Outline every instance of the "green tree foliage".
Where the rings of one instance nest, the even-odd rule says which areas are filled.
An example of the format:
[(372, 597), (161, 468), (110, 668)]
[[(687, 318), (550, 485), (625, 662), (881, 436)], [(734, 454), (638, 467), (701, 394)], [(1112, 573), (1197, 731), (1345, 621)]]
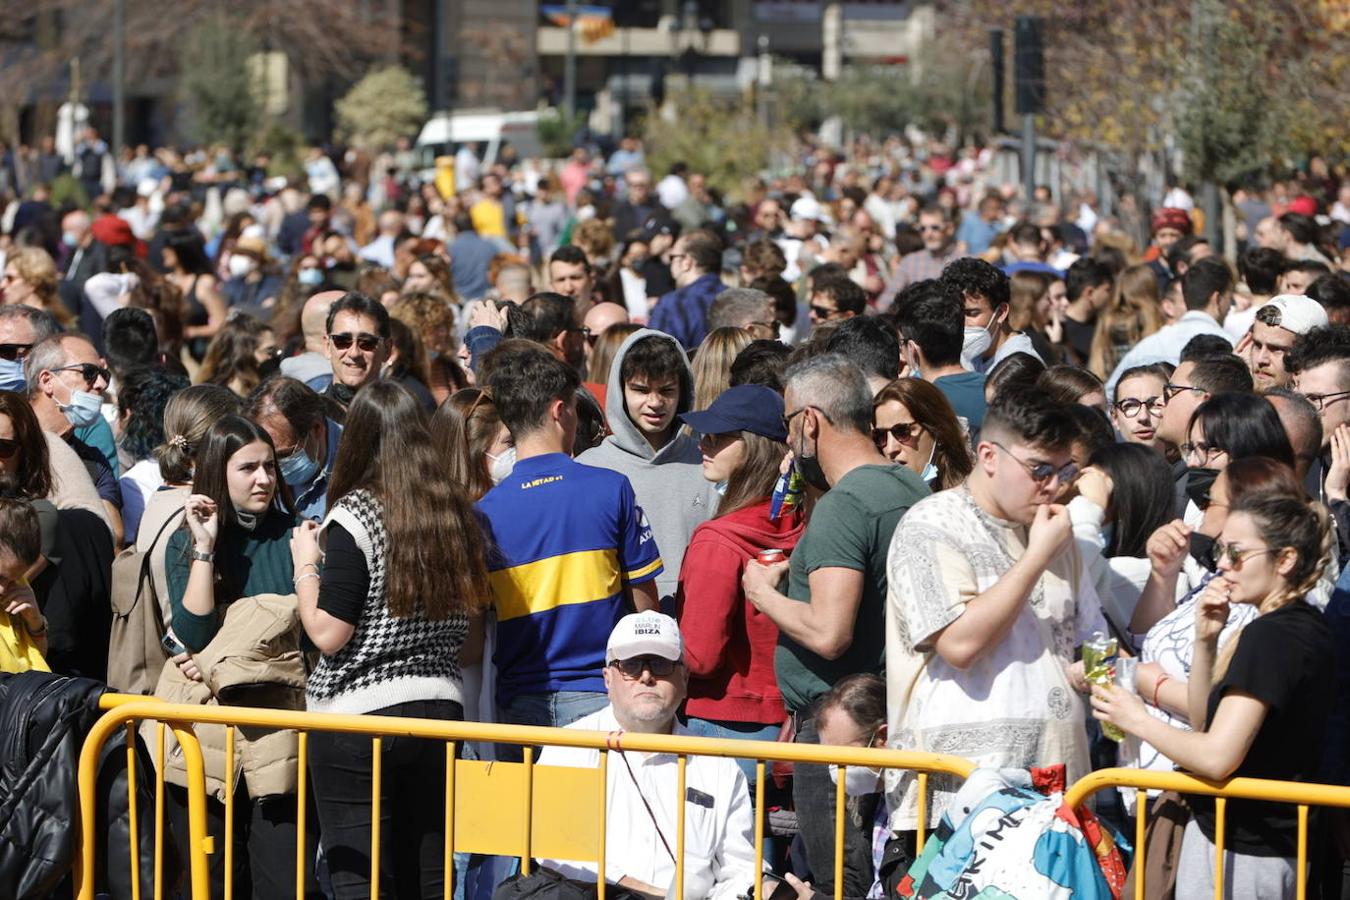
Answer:
[(694, 171), (705, 173), (709, 186), (734, 195), (747, 181), (770, 167), (775, 154), (790, 147), (791, 135), (785, 127), (766, 127), (757, 119), (753, 105), (740, 98), (730, 99), (715, 97), (705, 91), (694, 90), (672, 96), (673, 115), (669, 117), (654, 111), (645, 119), (643, 135), (648, 165), (654, 173), (665, 173), (674, 162), (684, 162)]
[(537, 124), (538, 135), (542, 146), (547, 156), (555, 158), (567, 157), (575, 145), (576, 137), (586, 125), (587, 116), (579, 111), (569, 118), (563, 110), (550, 109), (540, 115)]
[(186, 34), (181, 50), (182, 92), (191, 112), (192, 132), (200, 142), (226, 144), (238, 154), (245, 149), (261, 120), (261, 111), (250, 72), (249, 59), (260, 49), (254, 36), (226, 11), (220, 10), (206, 17)]
[(347, 94), (335, 103), (338, 138), (359, 147), (374, 150), (393, 144), (397, 137), (414, 135), (425, 122), (428, 112), (427, 101), (420, 85), (407, 70), (398, 65), (371, 71), (355, 84)]

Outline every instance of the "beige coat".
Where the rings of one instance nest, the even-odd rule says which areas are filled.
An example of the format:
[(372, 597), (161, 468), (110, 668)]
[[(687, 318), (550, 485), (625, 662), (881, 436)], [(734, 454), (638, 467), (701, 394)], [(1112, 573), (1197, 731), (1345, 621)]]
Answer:
[[(301, 632), (296, 595), (265, 594), (236, 600), (226, 608), (221, 628), (210, 644), (194, 657), (204, 681), (189, 681), (172, 662), (166, 663), (154, 695), (171, 703), (242, 706), (304, 710), (305, 667), (299, 643)], [(236, 727), (232, 784), (242, 775), (250, 798), (290, 794), (297, 790), (298, 740), (295, 731)], [(225, 725), (194, 725), (194, 730), (203, 750), (208, 791), (223, 802), (225, 794)], [(186, 787), (186, 773), (181, 750), (170, 735), (170, 749), (166, 756), (165, 778), (171, 783)], [(153, 723), (146, 723), (145, 737), (153, 749)]]

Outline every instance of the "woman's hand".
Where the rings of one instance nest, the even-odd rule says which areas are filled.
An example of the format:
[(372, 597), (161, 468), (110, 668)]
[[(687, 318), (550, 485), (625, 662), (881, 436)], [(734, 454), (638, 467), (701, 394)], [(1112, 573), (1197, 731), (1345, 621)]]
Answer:
[(500, 307), (492, 300), (484, 299), (474, 308), (469, 317), (469, 329), (480, 326), (494, 328), (504, 334), (508, 319), (505, 302)]
[(1179, 518), (1158, 528), (1150, 537), (1146, 546), (1146, 551), (1153, 569), (1158, 575), (1166, 577), (1175, 576), (1180, 570), (1190, 547), (1191, 528)]
[(1050, 343), (1057, 345), (1063, 343), (1064, 333), (1061, 310), (1058, 306), (1052, 305), (1049, 319), (1046, 324), (1045, 329), (1045, 334)]
[(319, 525), (309, 520), (301, 523), (293, 530), (290, 545), (294, 572), (297, 577), (301, 574), (301, 570), (308, 566), (317, 567), (322, 557), (318, 542)]
[(1078, 493), (1104, 510), (1108, 508), (1113, 492), (1113, 482), (1110, 476), (1101, 468), (1094, 466), (1089, 466), (1081, 472), (1076, 483)]
[(1196, 607), (1195, 635), (1197, 641), (1215, 642), (1227, 623), (1229, 615), (1231, 586), (1225, 577), (1221, 575), (1211, 579), (1197, 600)]
[(1070, 684), (1073, 689), (1080, 694), (1086, 695), (1090, 693), (1092, 685), (1086, 678), (1084, 661), (1080, 659), (1070, 665), (1066, 670), (1067, 677)]
[(1325, 486), (1328, 499), (1343, 501), (1347, 499), (1347, 488), (1350, 488), (1350, 425), (1342, 424), (1332, 433), (1330, 446), (1332, 462), (1327, 471)]
[(1094, 717), (1100, 721), (1107, 722), (1115, 725), (1128, 734), (1137, 735), (1142, 727), (1151, 717), (1141, 699), (1123, 688), (1113, 685), (1093, 685), (1091, 700)]
[(183, 675), (190, 680), (200, 682), (204, 680), (202, 674), (190, 653), (185, 651), (171, 658), (171, 662), (178, 667)]
[(216, 502), (203, 495), (193, 493), (185, 503), (186, 519), (193, 541), (194, 549), (204, 553), (213, 553), (219, 530), (219, 516)]

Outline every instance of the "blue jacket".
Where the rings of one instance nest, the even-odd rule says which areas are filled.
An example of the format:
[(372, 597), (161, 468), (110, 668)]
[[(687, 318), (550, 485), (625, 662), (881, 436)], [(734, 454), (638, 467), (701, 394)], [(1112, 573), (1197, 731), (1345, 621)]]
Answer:
[(662, 296), (650, 317), (649, 327), (675, 337), (690, 352), (701, 343), (708, 331), (708, 311), (715, 297), (723, 291), (724, 287), (718, 275), (710, 273), (702, 276), (690, 284)]

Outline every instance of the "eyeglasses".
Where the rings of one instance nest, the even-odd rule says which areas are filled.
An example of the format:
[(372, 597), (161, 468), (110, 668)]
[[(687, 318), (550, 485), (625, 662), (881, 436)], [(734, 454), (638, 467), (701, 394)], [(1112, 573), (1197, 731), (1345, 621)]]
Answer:
[(668, 255), (668, 259), (672, 262), (677, 259), (683, 258), (687, 258), (690, 254), (682, 253), (673, 253), (673, 252)]
[(829, 308), (813, 304), (809, 307), (818, 319), (826, 320), (838, 315), (840, 311), (835, 308)]
[(778, 320), (774, 319), (773, 321), (754, 321), (747, 323), (746, 329), (751, 331), (768, 333), (776, 336), (780, 334), (781, 324)]
[(1227, 450), (1204, 442), (1189, 442), (1181, 444), (1179, 448), (1184, 459), (1196, 458), (1206, 465), (1214, 456), (1228, 452)]
[(1208, 393), (1205, 389), (1193, 386), (1181, 385), (1170, 383), (1164, 384), (1163, 401), (1164, 405), (1168, 403), (1178, 394), (1185, 391), (1194, 391), (1202, 393)]
[(1133, 419), (1146, 407), (1151, 415), (1160, 414), (1166, 403), (1161, 397), (1155, 396), (1143, 399), (1133, 398), (1122, 399), (1114, 404), (1114, 408), (1126, 418)]
[(333, 334), (329, 334), (328, 338), (332, 345), (339, 351), (346, 351), (355, 342), (360, 351), (369, 353), (374, 352), (379, 348), (383, 341), (382, 337), (364, 332), (354, 335), (348, 332)]
[(909, 443), (911, 439), (916, 439), (924, 429), (922, 425), (916, 422), (909, 422), (905, 423), (898, 423), (888, 428), (873, 428), (872, 433), (874, 442), (879, 449), (884, 449), (888, 436), (901, 443)]
[(922, 232), (941, 232), (947, 226), (940, 224), (921, 224), (917, 227), (917, 231)]
[(656, 656), (647, 655), (632, 658), (612, 661), (609, 665), (618, 670), (626, 680), (635, 680), (641, 677), (644, 671), (650, 671), (653, 676), (659, 678), (667, 677), (671, 675), (679, 663), (677, 661)]
[[(1306, 399), (1310, 402), (1320, 411), (1324, 411), (1328, 405), (1345, 399), (1350, 396), (1350, 391), (1344, 391), (1327, 394), (1305, 394)], [(0, 351), (2, 351), (5, 345), (0, 345)]]
[(1037, 483), (1043, 484), (1053, 478), (1057, 478), (1062, 483), (1072, 483), (1078, 475), (1078, 467), (1076, 463), (1071, 462), (1057, 468), (1050, 462), (1028, 462), (1019, 458), (1003, 445), (995, 441), (989, 441), (1024, 468)]
[(0, 358), (10, 361), (26, 358), (33, 345), (32, 343), (0, 343)]
[(79, 363), (60, 367), (50, 370), (55, 372), (66, 371), (78, 371), (87, 385), (92, 386), (101, 378), (107, 383), (112, 375), (108, 369), (92, 363)]
[(1234, 543), (1217, 542), (1213, 545), (1210, 562), (1213, 568), (1217, 569), (1220, 563), (1226, 559), (1233, 570), (1239, 570), (1247, 560), (1260, 556), (1278, 552), (1278, 548), (1256, 549), (1244, 549)]
[(791, 420), (795, 417), (803, 412), (807, 409), (812, 409), (827, 421), (833, 424), (833, 420), (829, 416), (813, 406), (808, 405), (800, 408), (789, 414), (783, 416), (782, 421), (783, 427), (785, 432), (789, 431)]
[(19, 448), (19, 444), (17, 440), (13, 439), (0, 439), (0, 459), (9, 459), (13, 457)]

